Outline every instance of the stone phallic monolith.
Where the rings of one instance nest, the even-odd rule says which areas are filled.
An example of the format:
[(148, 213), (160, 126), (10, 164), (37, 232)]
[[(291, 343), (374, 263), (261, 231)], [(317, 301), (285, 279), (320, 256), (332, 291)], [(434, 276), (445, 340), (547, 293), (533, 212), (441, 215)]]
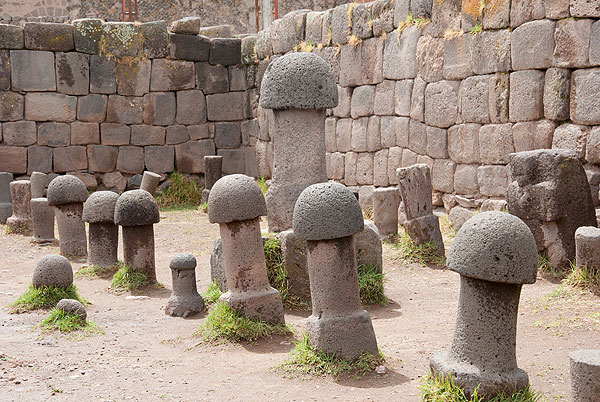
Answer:
[(585, 226), (577, 229), (575, 233), (576, 257), (576, 266), (581, 268), (586, 267), (594, 272), (600, 271), (600, 228)]
[(33, 236), (31, 241), (34, 243), (42, 244), (53, 243), (57, 241), (54, 235), (54, 230), (55, 212), (53, 207), (49, 206), (47, 198), (34, 198), (30, 200), (33, 228)]
[(382, 237), (396, 236), (398, 232), (398, 211), (400, 203), (400, 196), (397, 187), (392, 187), (390, 188), (376, 188), (373, 193), (373, 200), (374, 222)]
[(195, 269), (197, 264), (194, 255), (187, 253), (177, 254), (171, 261), (170, 266), (172, 276), (173, 290), (165, 308), (165, 314), (184, 318), (202, 311), (204, 307), (204, 301), (197, 291)]
[(570, 354), (571, 391), (572, 402), (600, 402), (600, 350), (580, 350)]
[(516, 335), (519, 300), (522, 285), (536, 282), (537, 266), (537, 251), (533, 235), (525, 223), (516, 216), (496, 211), (478, 214), (465, 223), (458, 233), (448, 256), (447, 267), (461, 275), (461, 287), (454, 336), (450, 350), (436, 354), (430, 360), (431, 369), (439, 376), (452, 376), (455, 383), (464, 390), (469, 398), (478, 385), (478, 395), (488, 398), (494, 397), (505, 390), (509, 395), (528, 386), (528, 374), (516, 365)]
[(546, 253), (553, 267), (567, 267), (575, 257), (575, 232), (578, 227), (585, 226), (597, 227), (596, 217), (591, 194), (585, 171), (575, 152), (563, 149), (550, 149), (514, 153), (509, 155), (509, 169), (513, 181), (508, 185), (507, 196), (509, 212), (519, 217), (529, 226), (535, 237), (538, 251)]
[(89, 245), (88, 264), (105, 268), (114, 266), (118, 262), (117, 255), (119, 233), (118, 228), (114, 221), (115, 213), (115, 206), (119, 197), (117, 193), (110, 191), (97, 191), (91, 195), (85, 203), (83, 210), (83, 221), (89, 223)]
[(30, 180), (19, 180), (10, 182), (10, 190), (12, 202), (12, 215), (5, 221), (8, 228), (12, 233), (16, 233), (28, 236), (32, 234), (31, 206), (30, 202), (31, 198), (30, 184)]
[(155, 254), (153, 224), (160, 222), (159, 209), (154, 197), (144, 189), (125, 191), (118, 199), (115, 208), (114, 223), (122, 226), (123, 243), (124, 263), (133, 270), (141, 272), (147, 277), (150, 283), (156, 283)]
[(5, 224), (7, 219), (12, 215), (12, 203), (10, 191), (10, 184), (13, 180), (13, 174), (6, 172), (0, 172), (0, 224)]
[(205, 183), (205, 187), (202, 192), (202, 203), (208, 202), (209, 195), (213, 185), (221, 178), (222, 174), (222, 170), (223, 156), (216, 156), (210, 155), (208, 156), (204, 156), (203, 163), (204, 161)]
[(39, 198), (44, 198), (45, 196), (46, 187), (48, 184), (48, 178), (47, 174), (39, 172), (33, 172), (30, 177), (31, 189), (31, 195), (32, 199)]
[(252, 178), (239, 174), (225, 176), (218, 180), (211, 189), (208, 202), (208, 215), (210, 223), (219, 223), (228, 291), (221, 296), (220, 300), (247, 317), (273, 323), (284, 323), (282, 298), (278, 291), (270, 286), (267, 276), (266, 264), (259, 220), (268, 212), (262, 191)]
[(307, 320), (307, 330), (311, 341), (316, 348), (329, 353), (333, 353), (347, 360), (353, 360), (363, 352), (378, 354), (377, 342), (369, 314), (361, 307), (354, 244), (354, 235), (363, 230), (363, 218), (360, 205), (350, 190), (341, 184), (330, 182), (315, 184), (308, 187), (299, 195), (293, 214), (293, 229), (296, 236), (307, 241), (307, 261), (309, 273), (312, 304), (312, 314)]
[(263, 108), (273, 109), (272, 120), (274, 155), (272, 182), (266, 197), (270, 232), (279, 232), (292, 228), (292, 219), (295, 202), (302, 191), (310, 185), (327, 181), (325, 154), (325, 125), (326, 109), (335, 107), (338, 102), (337, 84), (329, 64), (314, 53), (289, 53), (274, 60), (267, 68), (261, 85), (260, 104)]
[(83, 203), (88, 199), (88, 193), (84, 183), (77, 177), (70, 175), (57, 176), (49, 183), (47, 192), (48, 198), (48, 204), (55, 207), (56, 218), (59, 235), (59, 243), (61, 255), (71, 258), (76, 257), (87, 257), (87, 241), (85, 225), (82, 219)]
[(32, 281), (32, 285), (37, 288), (41, 286), (51, 286), (65, 289), (73, 285), (73, 272), (72, 267), (68, 259), (60, 255), (48, 255), (41, 258), (38, 262), (34, 270)]
[(144, 190), (148, 192), (153, 196), (159, 183), (161, 178), (161, 175), (152, 172), (146, 171), (143, 174), (140, 189)]
[(396, 170), (399, 181), (398, 186), (404, 206), (406, 220), (403, 225), (411, 239), (418, 245), (434, 241), (438, 247), (438, 254), (444, 257), (445, 253), (438, 217), (433, 214), (432, 201), (432, 185), (430, 171), (429, 167), (425, 164), (417, 164), (406, 168), (400, 168)]

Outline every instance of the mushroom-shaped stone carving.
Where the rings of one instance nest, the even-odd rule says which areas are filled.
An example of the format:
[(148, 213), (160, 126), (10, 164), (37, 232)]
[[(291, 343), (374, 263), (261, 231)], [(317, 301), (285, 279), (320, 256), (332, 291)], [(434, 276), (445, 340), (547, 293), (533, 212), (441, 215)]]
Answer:
[(84, 183), (78, 177), (70, 175), (65, 175), (57, 177), (50, 182), (47, 192), (48, 200), (48, 204), (55, 207), (57, 226), (58, 225), (60, 253), (65, 256), (70, 257), (87, 257), (87, 240), (86, 236), (85, 225), (82, 219), (83, 203), (88, 199), (88, 193)]
[(360, 205), (351, 191), (341, 184), (330, 182), (311, 185), (301, 193), (296, 203), (293, 216), (293, 231), (298, 237), (307, 241), (307, 262), (309, 274), (312, 305), (312, 314), (307, 321), (307, 328), (310, 339), (316, 348), (329, 353), (333, 353), (347, 360), (355, 359), (363, 352), (378, 354), (377, 342), (369, 314), (361, 307), (354, 244), (354, 235), (363, 230), (364, 223)]
[(165, 314), (172, 316), (185, 317), (201, 312), (204, 307), (204, 303), (203, 298), (197, 293), (195, 270), (197, 264), (194, 255), (187, 253), (182, 253), (174, 257), (171, 261), (170, 266), (172, 274), (173, 291), (165, 309)]
[(62, 299), (57, 303), (56, 308), (70, 314), (78, 316), (82, 321), (85, 321), (87, 317), (87, 312), (85, 307), (80, 301), (73, 299)]
[(113, 266), (117, 263), (118, 235), (118, 226), (114, 223), (115, 212), (115, 208), (119, 195), (111, 191), (97, 191), (91, 195), (85, 203), (83, 210), (83, 221), (89, 223), (89, 247), (88, 264), (103, 267), (109, 267)]
[(161, 178), (159, 174), (147, 171), (143, 173), (140, 189), (144, 190), (148, 192), (153, 196), (159, 183)]
[(115, 224), (122, 226), (124, 263), (133, 270), (141, 272), (146, 275), (150, 283), (156, 282), (154, 237), (153, 224), (160, 222), (159, 208), (153, 196), (146, 191), (141, 190), (132, 190), (124, 192), (118, 199), (115, 208), (115, 213), (114, 218)]
[(330, 65), (314, 53), (289, 53), (273, 61), (266, 70), (261, 87), (260, 105), (264, 108), (273, 109), (271, 127), (273, 131), (274, 155), (272, 183), (267, 193), (269, 231), (280, 232), (291, 228), (294, 205), (297, 198), (306, 187), (313, 184), (327, 181), (325, 154), (325, 117), (326, 109), (335, 107), (338, 102), (337, 87)]
[(570, 358), (571, 389), (572, 402), (596, 402), (600, 401), (600, 350), (582, 350), (571, 353)]
[(41, 258), (38, 262), (34, 270), (32, 283), (34, 287), (49, 286), (61, 288), (65, 289), (73, 285), (73, 273), (71, 265), (68, 259), (60, 255), (48, 255)]
[(10, 190), (12, 202), (12, 215), (6, 220), (6, 224), (13, 233), (17, 233), (25, 235), (31, 235), (32, 231), (31, 208), (30, 202), (31, 198), (30, 184), (30, 180), (18, 180), (10, 183)]
[(208, 198), (212, 187), (222, 176), (222, 170), (223, 156), (206, 155), (203, 160), (204, 164), (205, 182), (205, 187), (202, 192), (202, 203), (208, 202)]
[(10, 184), (13, 180), (13, 174), (6, 172), (0, 172), (0, 224), (4, 224), (8, 218), (12, 215), (12, 203), (10, 191)]
[(537, 270), (537, 250), (533, 234), (525, 223), (517, 217), (506, 213), (493, 211), (476, 215), (464, 224), (457, 234), (447, 260), (448, 268), (461, 274), (461, 285), (454, 337), (450, 351), (435, 354), (430, 361), (430, 366), (435, 373), (442, 376), (450, 375), (459, 386), (470, 396), (477, 386), (479, 396), (493, 397), (504, 390), (510, 394), (528, 386), (528, 374), (516, 365), (516, 337), (518, 306), (522, 285), (535, 283)]
[(247, 317), (273, 323), (284, 322), (283, 306), (281, 296), (277, 290), (271, 287), (268, 280), (262, 239), (259, 221), (261, 216), (266, 215), (267, 209), (262, 191), (252, 178), (239, 174), (225, 176), (218, 180), (211, 189), (208, 202), (208, 215), (210, 223), (219, 223), (228, 291), (219, 298), (231, 307)]
[(51, 243), (55, 242), (56, 240), (54, 236), (54, 228), (55, 212), (53, 207), (49, 206), (47, 198), (32, 198), (30, 202), (33, 225), (33, 233), (32, 242), (40, 244)]

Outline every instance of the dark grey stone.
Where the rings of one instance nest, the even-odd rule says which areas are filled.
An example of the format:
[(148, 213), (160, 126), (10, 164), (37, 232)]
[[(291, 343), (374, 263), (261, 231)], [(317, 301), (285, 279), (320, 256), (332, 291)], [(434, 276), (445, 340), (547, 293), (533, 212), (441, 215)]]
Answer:
[(10, 182), (13, 181), (13, 177), (12, 173), (4, 172), (0, 172), (0, 224), (5, 224), (7, 219), (12, 215), (12, 203), (10, 191)]
[(117, 86), (116, 82), (115, 65), (115, 58), (106, 58), (102, 56), (92, 55), (90, 59), (90, 92), (95, 93), (108, 94), (112, 94), (116, 93)]
[(73, 30), (73, 34), (75, 49), (77, 52), (91, 54), (99, 54), (99, 45), (102, 35), (102, 20), (93, 18), (84, 18), (80, 19), (72, 20)]
[(352, 33), (352, 22), (350, 18), (349, 8), (355, 4), (344, 4), (336, 7), (333, 10), (331, 25), (331, 38), (332, 44), (346, 44), (348, 40)]
[(204, 308), (204, 302), (201, 296), (197, 293), (195, 270), (196, 264), (196, 259), (192, 254), (186, 253), (176, 255), (171, 261), (170, 266), (172, 274), (173, 291), (171, 296), (167, 302), (165, 309), (165, 314), (172, 316), (185, 317), (201, 312)]
[(198, 35), (201, 25), (201, 17), (186, 17), (172, 22), (170, 29), (172, 32), (181, 34), (190, 35)]
[(580, 350), (570, 354), (571, 394), (572, 402), (596, 402), (600, 393), (600, 350)]
[(257, 35), (252, 35), (243, 38), (241, 44), (241, 62), (246, 65), (253, 65), (258, 63), (257, 50)]
[(73, 32), (73, 25), (57, 23), (47, 23), (27, 22), (24, 26), (24, 32), (25, 46), (27, 49), (57, 51), (66, 52), (74, 49)]
[(183, 35), (174, 33), (170, 33), (170, 57), (174, 59), (194, 61), (208, 61), (209, 57), (211, 43), (209, 38), (203, 36), (189, 35)]
[(82, 203), (86, 201), (88, 197), (88, 193), (84, 183), (78, 177), (70, 175), (62, 175), (64, 176), (59, 176), (52, 180), (48, 186), (47, 192), (48, 202), (49, 206), (55, 206), (74, 203)]
[(159, 209), (154, 197), (146, 191), (142, 190), (131, 190), (123, 193), (116, 202), (114, 220), (116, 224), (123, 226), (140, 226), (151, 225), (160, 221)]
[(211, 43), (209, 59), (210, 64), (216, 65), (217, 64), (225, 66), (240, 64), (241, 62), (241, 39), (237, 38), (215, 38), (211, 39)]
[(88, 198), (84, 205), (82, 218), (84, 222), (93, 223), (114, 223), (114, 216), (115, 206), (119, 196), (117, 193), (110, 191), (96, 191)]
[(54, 63), (54, 53), (43, 51), (19, 50), (11, 50), (10, 55), (12, 72), (11, 77), (12, 91), (56, 91), (56, 79)]
[(214, 138), (216, 149), (225, 148), (238, 148), (241, 144), (241, 128), (239, 123), (235, 122), (224, 122), (220, 123), (218, 121), (215, 125), (215, 134)]
[(5, 50), (0, 50), (0, 91), (7, 91), (10, 89), (11, 81), (11, 69), (10, 62), (9, 51)]
[(169, 34), (167, 28), (166, 22), (161, 20), (162, 21), (154, 21), (140, 24), (140, 32), (143, 38), (143, 51), (145, 56), (149, 58), (161, 58), (166, 57), (169, 53)]
[(211, 190), (213, 186), (222, 176), (222, 172), (223, 156), (204, 156), (205, 185), (205, 189)]
[(18, 26), (5, 24), (0, 24), (0, 48), (5, 49), (23, 49), (24, 45), (24, 35), (23, 28)]
[(205, 95), (219, 93), (224, 93), (229, 91), (228, 71), (226, 67), (220, 66), (214, 66), (207, 63), (195, 63), (196, 83), (196, 88), (203, 90)]
[(210, 223), (228, 223), (236, 221), (241, 221), (253, 219), (259, 216), (265, 216), (267, 212), (264, 196), (260, 188), (252, 178), (241, 174), (232, 174), (224, 177), (218, 180), (212, 187), (208, 201), (208, 215)]
[(61, 310), (67, 313), (79, 316), (81, 319), (85, 321), (87, 317), (87, 314), (85, 306), (77, 300), (73, 299), (62, 299), (57, 303), (56, 308), (59, 310)]
[(38, 262), (34, 270), (32, 283), (34, 287), (47, 286), (51, 286), (61, 288), (67, 288), (73, 285), (73, 273), (71, 265), (68, 259), (60, 255), (48, 255), (41, 258)]
[(222, 243), (220, 236), (215, 241), (213, 249), (211, 253), (210, 259), (211, 275), (211, 282), (215, 282), (222, 292), (226, 292), (228, 290), (226, 277), (225, 276), (224, 261)]
[(56, 71), (57, 91), (63, 93), (71, 95), (85, 95), (89, 93), (89, 55), (75, 52), (69, 52), (67, 53), (56, 53)]
[(127, 57), (131, 57), (135, 58), (141, 55), (142, 47), (142, 40), (139, 27), (136, 23), (130, 22), (107, 22), (103, 24), (102, 29), (103, 53), (107, 55), (119, 58)]

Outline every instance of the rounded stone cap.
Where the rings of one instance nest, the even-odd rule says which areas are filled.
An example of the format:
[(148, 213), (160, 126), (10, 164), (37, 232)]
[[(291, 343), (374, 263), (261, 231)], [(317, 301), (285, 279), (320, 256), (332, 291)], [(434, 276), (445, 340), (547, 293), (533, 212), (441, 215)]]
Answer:
[(533, 284), (536, 280), (538, 258), (536, 245), (532, 232), (522, 220), (512, 214), (495, 211), (479, 213), (467, 221), (461, 228), (456, 236), (447, 258), (447, 264), (448, 268), (462, 275), (487, 281), (511, 284)]
[(296, 53), (289, 53), (274, 60), (267, 68), (261, 85), (260, 96), (260, 105), (265, 108), (276, 109), (323, 109), (336, 107), (338, 103), (337, 87), (333, 73), (329, 65), (325, 60), (313, 53), (298, 52)]
[(216, 181), (210, 191), (208, 202), (208, 215), (210, 223), (225, 223), (253, 219), (259, 216), (263, 216), (267, 214), (266, 202), (262, 191), (258, 185), (251, 177), (241, 174), (234, 174), (225, 176)]
[(120, 196), (116, 193), (111, 191), (98, 191), (91, 194), (84, 205), (82, 218), (84, 222), (93, 223), (114, 223), (115, 211), (115, 205)]
[(325, 240), (346, 237), (362, 231), (364, 227), (364, 220), (360, 206), (352, 191), (343, 185), (333, 182), (313, 184), (302, 191), (296, 202), (293, 213), (293, 231), (300, 238), (306, 240)]
[(570, 353), (570, 360), (576, 363), (590, 366), (600, 367), (600, 350), (590, 349), (585, 350), (581, 350)]
[(85, 202), (88, 197), (88, 192), (85, 185), (82, 180), (75, 176), (69, 175), (62, 175), (64, 176), (59, 176), (52, 180), (48, 186), (47, 191), (48, 205), (53, 206), (74, 203)]
[(153, 196), (145, 190), (137, 190), (125, 191), (118, 199), (115, 206), (114, 217), (114, 223), (123, 226), (141, 226), (154, 224), (160, 222), (159, 208)]
[(71, 314), (80, 316), (84, 321), (87, 317), (87, 314), (85, 306), (77, 300), (73, 299), (62, 299), (57, 303), (56, 308), (59, 310), (61, 310)]
[(195, 269), (197, 264), (196, 259), (192, 254), (188, 253), (182, 253), (177, 255), (171, 260), (170, 265), (170, 269), (184, 270), (188, 270)]
[(52, 286), (62, 288), (69, 288), (73, 283), (73, 273), (71, 265), (68, 259), (60, 255), (48, 255), (41, 258), (38, 262), (34, 270), (32, 282), (34, 287), (47, 286)]

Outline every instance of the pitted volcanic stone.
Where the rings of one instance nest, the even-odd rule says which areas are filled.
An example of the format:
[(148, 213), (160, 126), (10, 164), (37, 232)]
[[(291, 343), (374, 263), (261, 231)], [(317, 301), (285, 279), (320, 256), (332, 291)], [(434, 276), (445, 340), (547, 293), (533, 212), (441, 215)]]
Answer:
[(516, 216), (502, 212), (492, 211), (478, 214), (466, 222), (459, 231), (448, 255), (447, 264), (448, 268), (462, 275), (487, 281), (511, 284), (533, 284), (536, 280), (538, 258), (536, 245), (532, 232), (524, 222)]
[(293, 230), (299, 238), (306, 240), (329, 240), (353, 235), (363, 230), (364, 224), (361, 208), (353, 193), (346, 186), (333, 182), (315, 184), (308, 187), (301, 193), (296, 202), (293, 215)]
[(170, 264), (170, 268), (173, 269), (183, 270), (194, 269), (196, 268), (197, 264), (196, 258), (192, 254), (188, 253), (182, 253), (177, 255), (171, 260)]
[(114, 223), (115, 212), (115, 207), (119, 196), (117, 193), (110, 191), (97, 191), (90, 196), (84, 205), (82, 218), (84, 222), (93, 223)]
[(62, 176), (59, 176), (52, 180), (48, 186), (47, 193), (48, 203), (50, 206), (54, 206), (74, 203), (85, 202), (88, 197), (88, 192), (85, 185), (82, 180), (75, 176), (69, 175)]
[(597, 402), (600, 397), (600, 350), (589, 350), (580, 350), (570, 354), (571, 389), (573, 402)]
[(142, 226), (154, 224), (160, 222), (159, 208), (153, 196), (145, 190), (131, 190), (123, 193), (117, 201), (115, 208), (114, 222), (118, 225), (125, 226)]
[(77, 300), (73, 299), (62, 299), (57, 303), (56, 308), (59, 310), (61, 310), (67, 313), (79, 316), (83, 320), (87, 319), (87, 314), (85, 306)]
[(34, 287), (47, 286), (52, 286), (62, 288), (69, 288), (73, 283), (73, 273), (71, 265), (68, 259), (60, 255), (48, 255), (41, 258), (38, 262), (34, 271), (32, 283)]
[(278, 58), (267, 66), (261, 86), (260, 105), (265, 108), (276, 109), (323, 109), (336, 107), (338, 103), (338, 96), (337, 87), (333, 73), (329, 65), (325, 60), (313, 53), (299, 52), (297, 53), (290, 53)]
[(253, 219), (259, 216), (263, 216), (267, 214), (266, 203), (262, 191), (253, 179), (245, 175), (239, 174), (228, 175), (218, 180), (211, 189), (208, 201), (208, 215), (210, 223), (225, 223)]

